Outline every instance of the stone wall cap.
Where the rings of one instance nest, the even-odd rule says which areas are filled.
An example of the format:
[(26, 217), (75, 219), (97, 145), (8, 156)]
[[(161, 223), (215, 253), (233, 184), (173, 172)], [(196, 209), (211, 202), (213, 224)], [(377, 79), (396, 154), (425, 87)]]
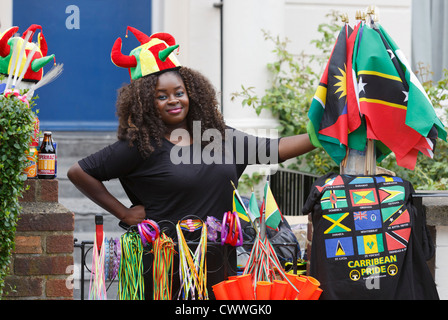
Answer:
[(25, 203), (21, 203), (22, 210), (20, 211), (23, 213), (33, 214), (50, 213), (65, 213), (70, 212), (72, 211), (66, 208), (66, 207), (59, 203), (49, 202), (28, 202), (30, 203), (23, 202)]
[(427, 224), (436, 226), (448, 225), (448, 191), (440, 190), (442, 191), (436, 190), (438, 191), (420, 191), (416, 192), (422, 199), (422, 203), (426, 210), (426, 216)]

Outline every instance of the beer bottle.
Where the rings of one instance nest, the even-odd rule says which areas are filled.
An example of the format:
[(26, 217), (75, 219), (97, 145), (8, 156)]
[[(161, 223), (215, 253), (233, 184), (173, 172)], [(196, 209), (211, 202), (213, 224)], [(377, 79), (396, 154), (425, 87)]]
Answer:
[(55, 179), (55, 167), (56, 157), (55, 150), (52, 139), (52, 133), (49, 131), (45, 131), (43, 140), (39, 151), (38, 162), (38, 179)]

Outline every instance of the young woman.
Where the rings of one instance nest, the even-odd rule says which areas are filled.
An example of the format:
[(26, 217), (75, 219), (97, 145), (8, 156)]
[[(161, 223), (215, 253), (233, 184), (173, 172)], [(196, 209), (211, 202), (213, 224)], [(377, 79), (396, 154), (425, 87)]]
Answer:
[[(89, 198), (128, 225), (135, 225), (147, 218), (155, 220), (171, 220), (175, 223), (184, 216), (193, 214), (205, 219), (208, 215), (221, 219), (224, 213), (232, 209), (232, 197), (233, 187), (230, 181), (237, 185), (240, 176), (248, 164), (258, 163), (258, 155), (266, 152), (268, 159), (276, 159), (269, 151), (278, 149), (278, 162), (303, 154), (313, 149), (306, 134), (282, 138), (275, 140), (251, 137), (235, 130), (227, 130), (223, 119), (218, 110), (216, 96), (212, 86), (199, 72), (183, 67), (178, 70), (143, 77), (122, 88), (118, 98), (118, 109), (119, 125), (117, 142), (73, 165), (68, 172), (69, 179)], [(222, 142), (223, 146), (233, 145), (233, 149), (228, 151), (227, 155), (232, 154), (233, 164), (223, 154), (221, 160), (214, 163), (205, 164), (202, 158), (206, 153), (194, 154), (193, 125), (200, 126), (200, 136), (209, 129), (216, 129), (224, 139), (233, 139), (232, 145)], [(109, 180), (119, 178), (134, 207), (127, 208), (109, 193), (101, 181)], [(190, 161), (177, 164), (174, 158), (180, 154), (190, 154)], [(180, 139), (181, 135), (171, 132), (183, 132), (178, 129), (185, 129), (186, 139)], [(249, 145), (252, 139), (257, 145)], [(207, 146), (200, 145), (202, 151)], [(172, 151), (177, 147), (177, 152)]]
[[(129, 226), (136, 225), (146, 218), (156, 221), (169, 220), (175, 224), (188, 215), (194, 215), (205, 221), (209, 215), (221, 220), (225, 212), (232, 210), (232, 199), (233, 187), (231, 181), (237, 186), (239, 178), (249, 163), (276, 163), (306, 153), (314, 148), (306, 134), (276, 139), (258, 138), (227, 127), (219, 111), (215, 91), (211, 83), (200, 73), (178, 64), (174, 56), (158, 63), (154, 73), (137, 72), (138, 64), (127, 56), (121, 57), (115, 49), (121, 48), (121, 39), (117, 39), (111, 58), (117, 64), (130, 68), (132, 82), (120, 89), (117, 104), (119, 123), (117, 142), (75, 163), (68, 171), (68, 177), (86, 196)], [(133, 205), (129, 209), (110, 194), (101, 181), (119, 179)], [(146, 39), (134, 29), (129, 28), (142, 42), (142, 47), (149, 43), (149, 52), (161, 43), (152, 43), (163, 38), (167, 46), (172, 46), (173, 40), (164, 34), (158, 34)], [(140, 61), (140, 65), (153, 61), (149, 59)], [(164, 65), (168, 59), (174, 60), (173, 64)], [(151, 59), (158, 60), (160, 54)]]

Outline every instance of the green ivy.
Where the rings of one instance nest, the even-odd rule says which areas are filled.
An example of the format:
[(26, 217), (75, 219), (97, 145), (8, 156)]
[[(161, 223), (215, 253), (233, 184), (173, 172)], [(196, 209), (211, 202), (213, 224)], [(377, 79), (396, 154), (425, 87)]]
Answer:
[[(341, 26), (340, 12), (332, 11), (327, 15), (328, 23), (320, 24), (318, 30), (321, 38), (311, 41), (319, 53), (308, 55), (304, 53), (293, 55), (287, 48), (288, 40), (283, 40), (263, 31), (265, 40), (272, 42), (274, 47), (273, 51), (276, 55), (276, 61), (269, 63), (267, 67), (272, 76), (271, 84), (262, 97), (255, 95), (253, 87), (241, 86), (241, 91), (232, 94), (232, 101), (241, 97), (243, 106), (249, 106), (254, 108), (258, 115), (265, 109), (271, 111), (274, 116), (278, 118), (280, 124), (278, 128), (280, 136), (286, 136), (305, 133), (308, 120), (307, 114), (322, 73), (330, 54)], [(446, 190), (448, 186), (448, 144), (438, 138), (434, 159), (419, 155), (416, 167), (413, 171), (400, 167), (396, 163), (395, 155), (391, 154), (378, 165), (394, 172), (399, 176), (410, 181), (416, 189), (433, 189)], [(420, 64), (416, 73), (432, 102), (434, 107), (439, 113), (443, 123), (447, 123), (448, 115), (448, 108), (444, 108), (441, 102), (448, 102), (448, 70), (444, 70), (442, 79), (434, 83), (431, 79), (430, 67)], [(339, 172), (339, 167), (321, 147), (298, 158), (296, 162), (289, 165), (289, 169), (321, 175), (331, 172)]]
[(34, 126), (35, 112), (23, 102), (13, 95), (7, 98), (0, 96), (0, 298), (3, 296), (4, 279), (9, 272), (11, 253), (15, 245), (14, 241), (18, 217), (21, 207), (19, 203), (19, 199), (22, 195), (24, 191), (24, 182), (27, 178), (23, 172), (27, 162), (25, 152), (29, 147)]

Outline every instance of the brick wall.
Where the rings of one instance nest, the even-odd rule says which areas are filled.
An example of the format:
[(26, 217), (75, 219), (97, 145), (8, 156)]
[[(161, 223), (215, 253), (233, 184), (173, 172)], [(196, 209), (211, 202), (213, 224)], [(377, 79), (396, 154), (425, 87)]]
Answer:
[(58, 180), (43, 180), (33, 179), (26, 182), (28, 189), (21, 200), (22, 211), (19, 217), (16, 233), (15, 244), (15, 249), (13, 253), (10, 274), (5, 280), (6, 284), (3, 299), (73, 299), (73, 285), (70, 281), (74, 262), (73, 256), (74, 246), (73, 236), (74, 226), (74, 214), (63, 206), (58, 203)]

